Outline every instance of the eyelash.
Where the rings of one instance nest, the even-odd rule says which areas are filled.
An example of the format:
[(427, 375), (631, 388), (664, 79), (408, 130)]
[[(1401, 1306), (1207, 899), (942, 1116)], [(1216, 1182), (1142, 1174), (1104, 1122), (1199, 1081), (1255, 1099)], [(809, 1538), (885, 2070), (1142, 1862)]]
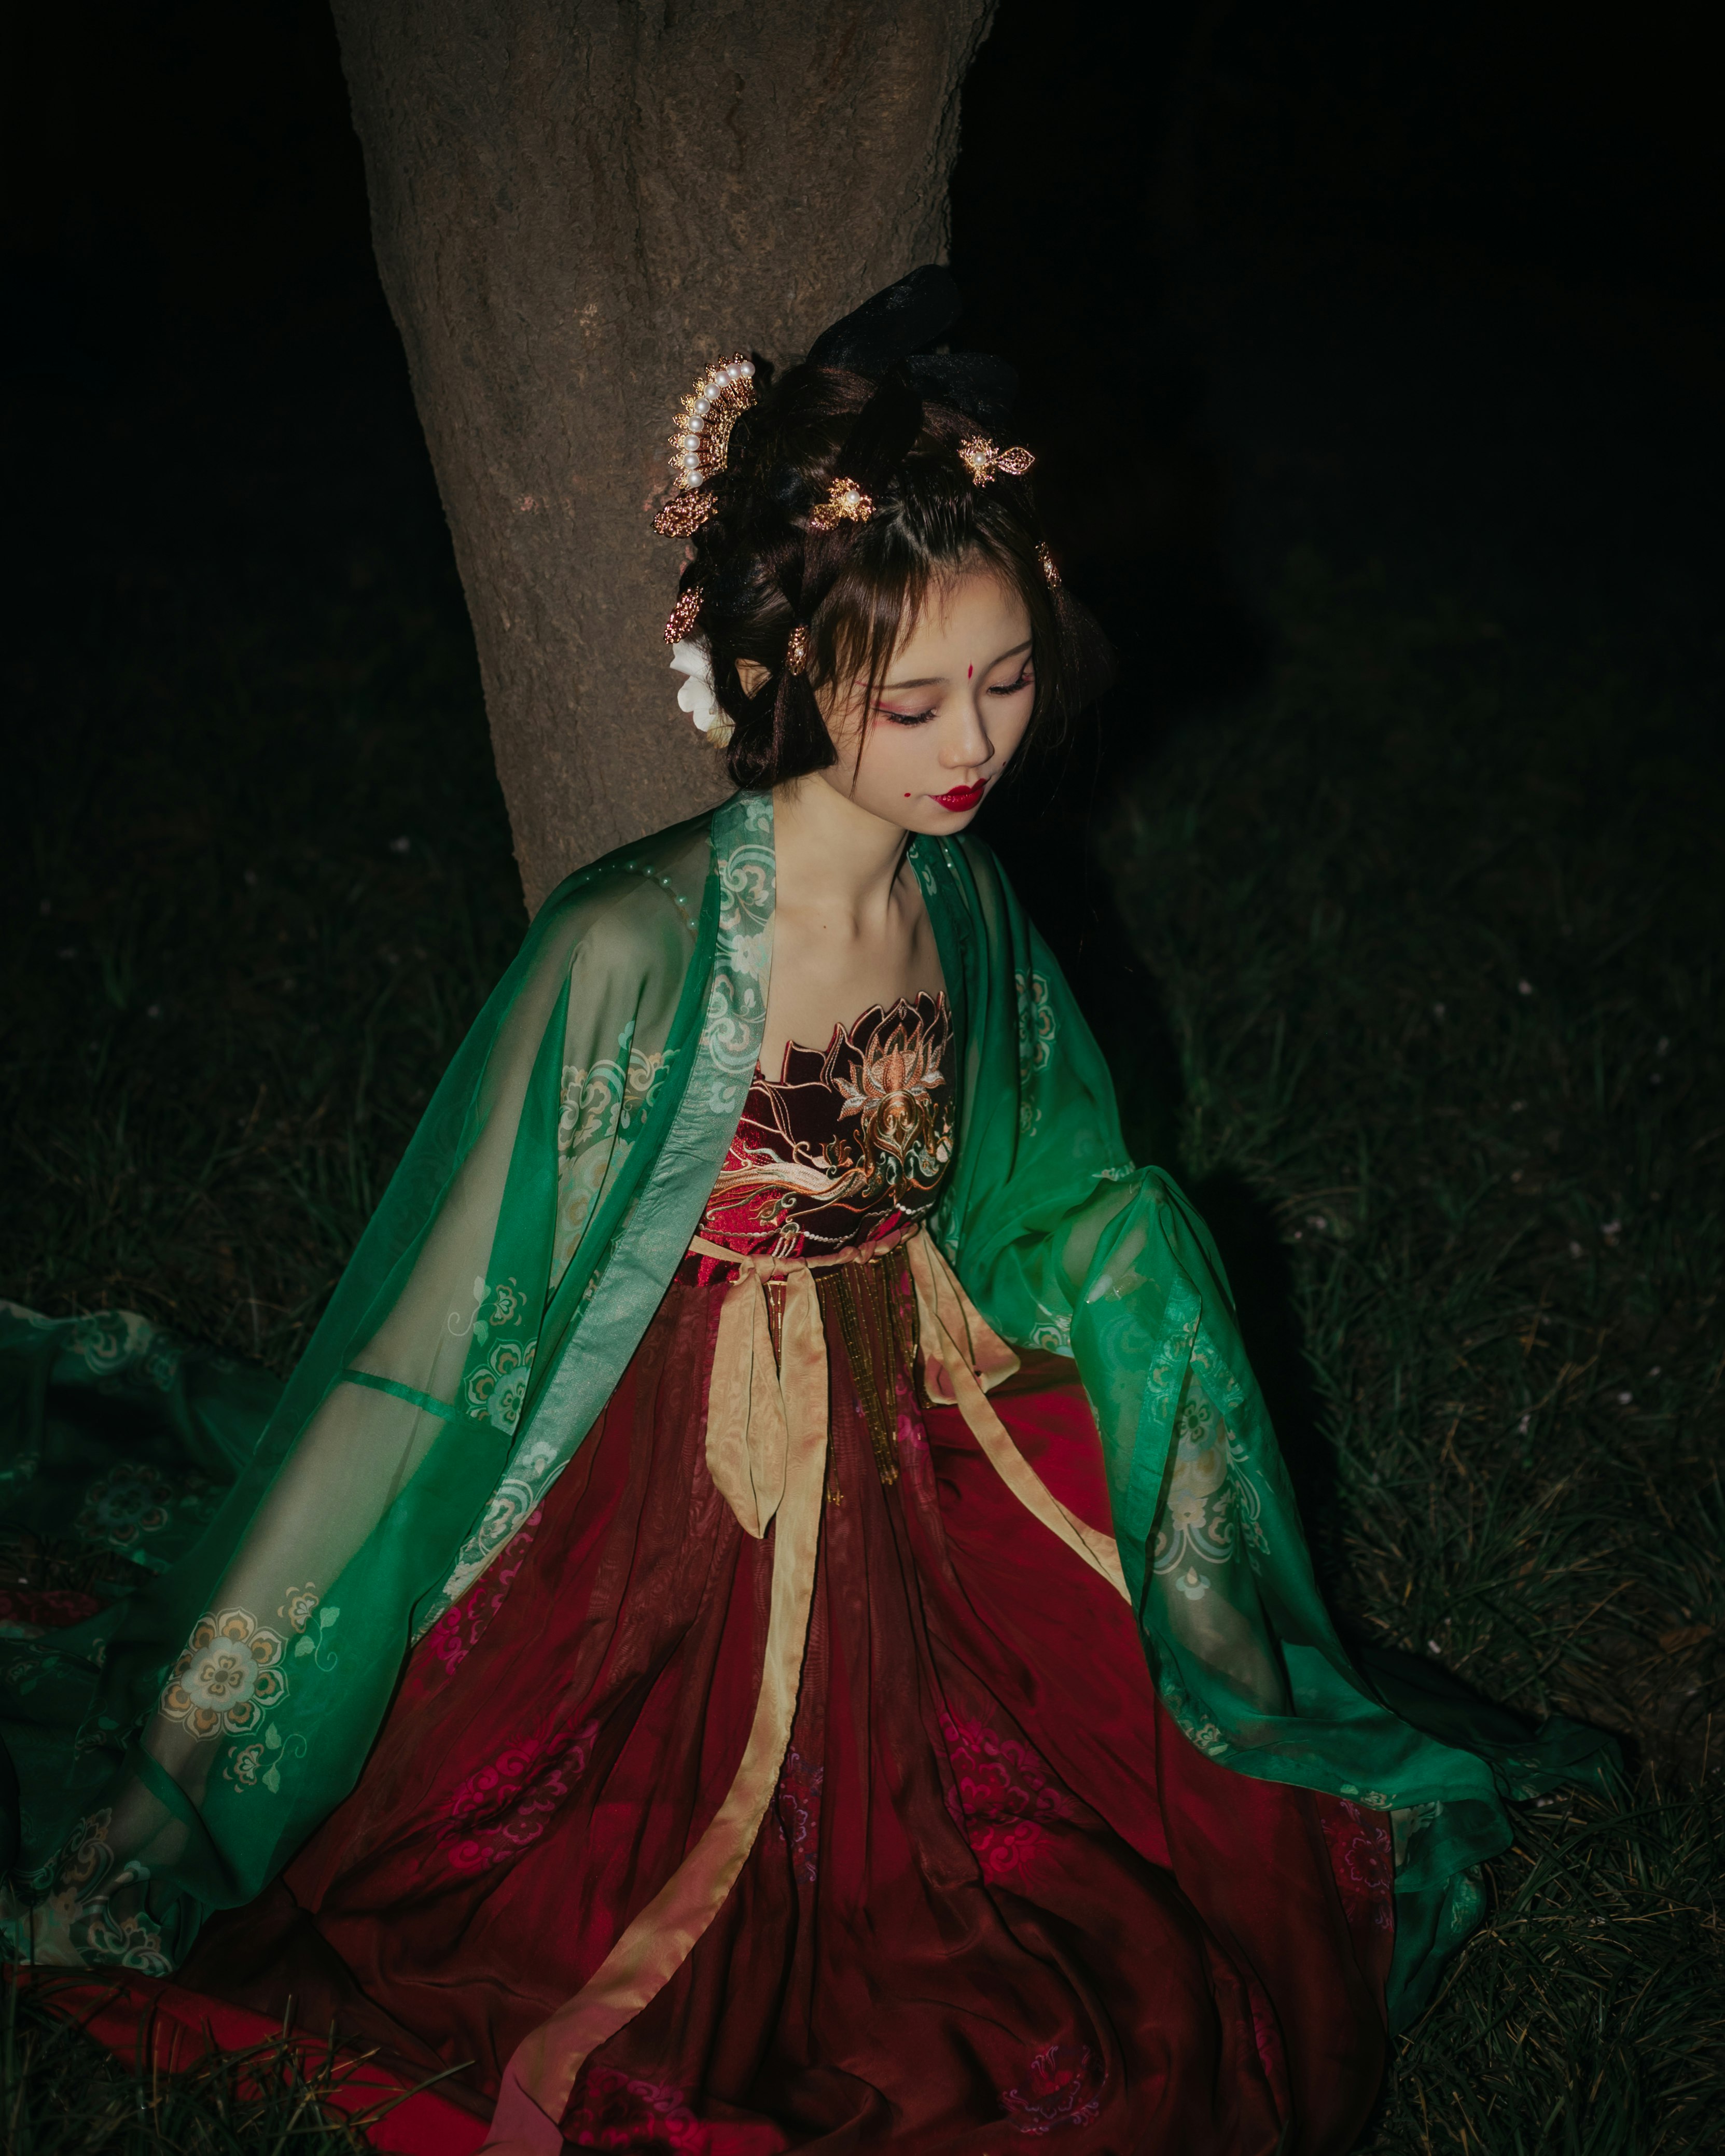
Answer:
[[(927, 723), (937, 715), (935, 706), (915, 714), (902, 713), (883, 707), (876, 707), (879, 716), (901, 726), (911, 727)], [(1029, 662), (1026, 661), (1017, 679), (1009, 684), (996, 685), (987, 692), (989, 696), (1004, 696), (1016, 694), (1031, 685)]]

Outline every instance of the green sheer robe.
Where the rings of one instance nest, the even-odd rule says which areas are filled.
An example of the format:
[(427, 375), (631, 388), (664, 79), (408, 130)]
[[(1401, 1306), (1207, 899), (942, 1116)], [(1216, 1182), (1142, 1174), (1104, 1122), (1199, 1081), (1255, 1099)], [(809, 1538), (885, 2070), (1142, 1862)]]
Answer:
[[(539, 1503), (594, 1424), (686, 1250), (736, 1128), (762, 1040), (772, 950), (775, 868), (770, 797), (748, 793), (579, 872), (554, 893), (445, 1075), (298, 1368), (277, 1398), (254, 1375), (178, 1355), (136, 1318), (49, 1323), (14, 1311), (0, 1332), (11, 1512), (45, 1525), (95, 1459), (85, 1401), (133, 1402), (148, 1458), (197, 1470), (201, 1498), (146, 1530), (126, 1509), (124, 1458), (85, 1500), (137, 1533), (139, 1589), (76, 1627), (0, 1647), (0, 1726), (20, 1789), (5, 1911), (13, 1954), (48, 1962), (171, 1969), (208, 1912), (251, 1899), (356, 1783), (413, 1642), (480, 1578)], [(1505, 1798), (1543, 1785), (1584, 1757), (1593, 1741), (1569, 1724), (1444, 1742), (1411, 1695), (1399, 1713), (1343, 1648), (1317, 1592), (1293, 1499), (1210, 1237), (1173, 1183), (1126, 1156), (1108, 1071), (1058, 971), (983, 843), (971, 835), (911, 844), (953, 1007), (958, 1149), (933, 1229), (971, 1297), (1006, 1340), (1073, 1357), (1102, 1434), (1118, 1548), (1160, 1694), (1189, 1740), (1239, 1773), (1313, 1787), (1394, 1814), (1398, 1861), (1393, 2017), (1413, 2011), (1483, 1905), (1477, 1865), (1507, 1842)]]

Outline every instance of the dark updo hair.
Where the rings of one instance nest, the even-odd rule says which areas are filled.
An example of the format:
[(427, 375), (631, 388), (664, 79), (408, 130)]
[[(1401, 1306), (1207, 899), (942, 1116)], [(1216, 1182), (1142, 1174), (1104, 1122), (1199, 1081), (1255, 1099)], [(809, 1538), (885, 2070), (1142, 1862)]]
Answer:
[[(901, 367), (877, 380), (839, 368), (802, 363), (774, 382), (770, 362), (754, 360), (757, 403), (735, 423), (725, 470), (704, 482), (716, 507), (694, 534), (679, 591), (701, 593), (692, 634), (707, 646), (717, 701), (734, 724), (726, 757), (734, 784), (763, 789), (832, 765), (837, 756), (816, 693), (860, 677), (871, 708), (895, 652), (916, 623), (931, 588), (972, 567), (989, 568), (1024, 599), (1030, 619), (1036, 690), (1029, 735), (1045, 742), (1059, 736), (1079, 709), (1106, 684), (1108, 650), (1090, 615), (1045, 573), (1046, 550), (1028, 479), (1001, 472), (978, 485), (959, 454), (960, 444), (985, 431), (975, 418), (921, 398)], [(829, 532), (810, 531), (808, 520), (838, 475), (856, 481), (875, 506), (866, 523), (841, 521)], [(806, 670), (793, 674), (787, 663), (788, 640), (798, 624), (806, 629)], [(737, 662), (752, 660), (768, 677), (752, 696), (743, 690)]]

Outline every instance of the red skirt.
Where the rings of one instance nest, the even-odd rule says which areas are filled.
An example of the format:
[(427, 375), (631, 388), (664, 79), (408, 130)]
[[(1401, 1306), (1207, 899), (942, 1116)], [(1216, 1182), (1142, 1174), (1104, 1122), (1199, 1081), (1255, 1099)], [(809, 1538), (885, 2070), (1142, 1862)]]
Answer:
[[(1209, 2156), (1345, 2150), (1372, 2106), (1386, 2053), (1382, 1997), (1392, 1937), (1389, 1834), (1381, 1814), (1227, 1771), (1195, 1751), (1160, 1707), (1129, 1612), (1106, 1584), (1021, 1508), (954, 1410), (922, 1404), (897, 1322), (837, 1318), (825, 1284), (832, 1435), (820, 1554), (792, 1742), (777, 1794), (735, 1887), (674, 1978), (582, 2068), (562, 2125), (577, 2150), (999, 2152), (1045, 2134), (1073, 2156), (1178, 2149)], [(263, 1901), (208, 1928), (181, 1981), (366, 2045), (415, 2076), (459, 2066), (449, 2089), (485, 2108), (516, 2044), (582, 1986), (697, 1841), (737, 1773), (761, 1679), (773, 1541), (745, 1534), (706, 1470), (704, 1405), (723, 1283), (673, 1286), (600, 1422), (543, 1505), (473, 1592), (418, 1645), (362, 1780)], [(990, 1397), (1018, 1445), (1074, 1512), (1107, 1527), (1098, 1434), (1070, 1363), (1041, 1357)]]

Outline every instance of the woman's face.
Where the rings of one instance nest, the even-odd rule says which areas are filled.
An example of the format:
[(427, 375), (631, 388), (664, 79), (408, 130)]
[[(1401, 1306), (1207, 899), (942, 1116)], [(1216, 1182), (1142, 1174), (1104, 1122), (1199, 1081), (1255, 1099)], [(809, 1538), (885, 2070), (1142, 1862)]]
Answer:
[(871, 709), (866, 708), (866, 683), (855, 683), (822, 696), (822, 708), (838, 760), (814, 776), (851, 802), (887, 823), (913, 831), (947, 836), (966, 827), (1018, 748), (1030, 721), (1035, 695), (1029, 613), (1022, 598), (993, 571), (975, 568), (932, 589), (920, 619), (888, 666)]

